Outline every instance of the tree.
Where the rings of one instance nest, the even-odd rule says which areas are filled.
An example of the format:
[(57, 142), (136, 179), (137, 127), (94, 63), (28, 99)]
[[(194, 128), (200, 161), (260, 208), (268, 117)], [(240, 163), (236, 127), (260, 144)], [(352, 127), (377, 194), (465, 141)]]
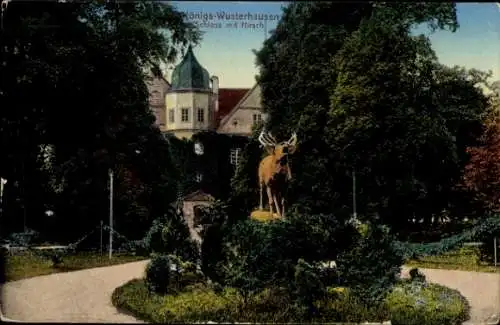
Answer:
[(363, 24), (344, 44), (333, 60), (333, 65), (336, 69), (337, 80), (332, 96), (328, 133), (332, 136), (329, 141), (333, 152), (341, 154), (333, 155), (333, 160), (344, 165), (344, 169), (355, 168), (360, 186), (359, 213), (370, 218), (376, 218), (399, 229), (406, 228), (410, 218), (423, 219), (427, 224), (449, 206), (454, 187), (460, 176), (466, 160), (464, 143), (473, 143), (481, 128), (481, 119), (486, 107), (485, 98), (475, 86), (479, 79), (473, 78), (475, 72), (461, 69), (450, 69), (439, 65), (428, 41), (410, 36), (406, 29), (389, 27), (373, 19)]
[[(427, 38), (422, 35), (415, 37), (410, 36), (410, 27), (426, 22), (433, 28), (454, 30), (458, 27), (454, 4), (342, 4), (310, 2), (290, 4), (284, 11), (282, 20), (257, 55), (264, 108), (271, 115), (266, 127), (278, 135), (289, 129), (298, 129), (299, 147), (292, 160), (295, 179), (290, 188), (289, 199), (298, 209), (315, 213), (329, 211), (344, 219), (349, 218), (352, 210), (352, 174), (355, 169), (358, 186), (358, 208), (372, 217), (378, 215), (399, 228), (415, 215), (428, 219), (448, 207), (451, 191), (466, 160), (464, 144), (471, 143), (480, 129), (479, 117), (484, 109), (484, 99), (474, 86), (478, 73), (445, 68), (438, 63)], [(422, 155), (426, 158), (413, 167), (412, 159), (418, 161)], [(391, 49), (393, 43), (403, 54)], [(418, 209), (429, 204), (433, 208)], [(434, 143), (430, 146), (423, 145), (429, 141)], [(447, 128), (440, 131), (443, 123)]]
[(461, 185), (474, 194), (476, 200), (479, 201), (484, 209), (489, 212), (500, 212), (500, 181), (499, 177), (500, 173), (500, 115), (499, 117), (500, 102), (498, 94), (490, 97), (490, 111), (485, 120), (485, 130), (481, 137), (478, 145), (469, 147), (468, 152), (470, 155), (470, 161), (466, 166)]
[[(175, 174), (169, 159), (168, 146), (158, 129), (153, 126), (154, 117), (149, 113), (147, 88), (144, 83), (145, 71), (151, 68), (157, 70), (161, 62), (172, 62), (182, 48), (199, 40), (199, 31), (191, 24), (186, 23), (182, 14), (168, 4), (155, 2), (117, 3), (94, 1), (85, 3), (38, 3), (28, 6), (22, 2), (11, 3), (5, 16), (2, 43), (1, 72), (2, 76), (0, 106), (7, 107), (7, 102), (16, 103), (17, 109), (3, 110), (0, 119), (2, 138), (3, 158), (0, 163), (0, 174), (10, 180), (16, 180), (28, 192), (31, 184), (37, 182), (32, 175), (36, 169), (32, 164), (39, 144), (53, 144), (55, 148), (54, 170), (65, 187), (60, 195), (56, 213), (67, 222), (63, 227), (76, 225), (79, 232), (98, 223), (107, 213), (107, 170), (124, 168), (132, 172), (147, 198), (140, 203), (143, 207), (150, 206), (149, 213), (144, 214), (144, 208), (136, 209), (134, 216), (162, 215), (175, 196), (171, 189)], [(130, 205), (130, 199), (117, 200), (118, 224)], [(29, 206), (42, 205), (33, 194)], [(26, 148), (21, 155), (16, 148)], [(123, 181), (118, 171), (118, 184)]]

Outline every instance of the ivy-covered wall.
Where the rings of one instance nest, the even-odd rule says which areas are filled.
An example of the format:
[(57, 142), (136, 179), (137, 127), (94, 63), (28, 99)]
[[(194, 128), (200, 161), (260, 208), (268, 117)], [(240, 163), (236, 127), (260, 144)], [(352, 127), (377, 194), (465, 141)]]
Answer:
[[(248, 137), (220, 134), (213, 132), (201, 132), (194, 135), (191, 140), (180, 140), (171, 135), (167, 135), (167, 139), (169, 140), (172, 159), (179, 172), (178, 189), (184, 195), (200, 189), (213, 196), (217, 199), (226, 200), (231, 192), (231, 179), (234, 175), (236, 166), (231, 164), (230, 157), (231, 149), (238, 148), (242, 150), (249, 141)], [(196, 142), (202, 143), (203, 149), (203, 155), (196, 155), (194, 151), (194, 146)], [(201, 182), (197, 181), (196, 176), (199, 172), (202, 176)]]

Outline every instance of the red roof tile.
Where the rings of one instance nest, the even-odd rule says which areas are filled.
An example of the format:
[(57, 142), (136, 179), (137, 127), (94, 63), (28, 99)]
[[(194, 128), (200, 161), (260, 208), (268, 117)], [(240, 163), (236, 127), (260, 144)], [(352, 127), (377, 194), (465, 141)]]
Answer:
[(231, 112), (231, 111), (245, 95), (251, 88), (219, 88), (219, 107), (215, 117), (216, 125), (218, 127), (221, 121), (225, 116)]

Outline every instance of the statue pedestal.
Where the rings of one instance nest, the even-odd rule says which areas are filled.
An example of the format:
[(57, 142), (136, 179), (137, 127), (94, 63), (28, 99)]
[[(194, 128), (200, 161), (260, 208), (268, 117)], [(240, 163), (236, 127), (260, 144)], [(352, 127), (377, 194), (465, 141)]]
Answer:
[(250, 218), (256, 221), (265, 222), (271, 221), (273, 220), (282, 219), (275, 213), (272, 214), (268, 211), (270, 210), (255, 210), (251, 212)]

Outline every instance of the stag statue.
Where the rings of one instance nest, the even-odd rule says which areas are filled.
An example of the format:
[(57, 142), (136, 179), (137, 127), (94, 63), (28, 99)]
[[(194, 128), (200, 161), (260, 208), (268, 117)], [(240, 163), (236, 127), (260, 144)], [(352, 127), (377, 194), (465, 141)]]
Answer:
[(278, 144), (276, 140), (270, 133), (262, 131), (257, 139), (265, 149), (268, 155), (262, 159), (259, 165), (258, 172), (260, 191), (260, 203), (259, 207), (262, 212), (263, 208), (263, 188), (266, 187), (269, 204), (270, 215), (273, 216), (273, 201), (275, 206), (277, 216), (281, 218), (285, 217), (285, 201), (284, 194), (288, 184), (292, 177), (289, 165), (289, 155), (295, 152), (297, 144), (297, 137), (295, 132), (289, 140)]

